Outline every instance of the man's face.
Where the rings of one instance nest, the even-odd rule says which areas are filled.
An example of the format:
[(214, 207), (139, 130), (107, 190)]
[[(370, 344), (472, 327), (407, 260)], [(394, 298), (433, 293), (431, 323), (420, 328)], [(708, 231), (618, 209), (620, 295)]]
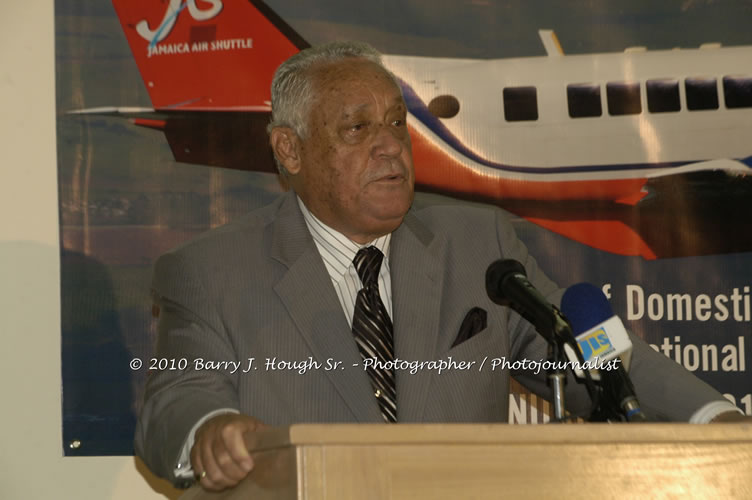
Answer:
[(410, 139), (406, 123), (406, 107), (400, 91), (391, 78), (377, 65), (364, 59), (350, 59), (313, 69), (315, 97), (309, 112), (308, 136), (300, 142), (300, 169), (293, 176), (293, 186), (308, 208), (323, 222), (359, 243), (365, 243), (394, 230), (400, 225), (413, 200), (414, 176)]

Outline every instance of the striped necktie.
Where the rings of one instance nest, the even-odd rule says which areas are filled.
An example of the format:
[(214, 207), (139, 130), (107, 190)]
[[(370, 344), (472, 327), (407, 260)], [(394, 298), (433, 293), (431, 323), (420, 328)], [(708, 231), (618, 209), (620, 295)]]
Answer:
[(380, 297), (378, 282), (379, 272), (383, 258), (382, 252), (373, 245), (359, 250), (353, 262), (364, 287), (357, 294), (353, 318), (352, 331), (363, 359), (374, 359), (375, 362), (366, 368), (369, 376), (384, 419), (388, 422), (396, 422), (397, 416), (394, 370), (392, 366), (384, 370), (385, 363), (394, 361), (393, 328), (391, 320)]

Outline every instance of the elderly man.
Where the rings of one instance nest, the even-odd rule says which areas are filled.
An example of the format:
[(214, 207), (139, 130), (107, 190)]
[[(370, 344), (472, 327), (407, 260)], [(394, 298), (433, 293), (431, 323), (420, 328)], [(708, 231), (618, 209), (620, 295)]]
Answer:
[[(546, 344), (520, 316), (488, 300), (484, 283), (485, 267), (499, 258), (513, 258), (525, 264), (530, 281), (553, 302), (559, 302), (562, 291), (542, 274), (499, 210), (450, 206), (412, 210), (414, 177), (406, 106), (394, 77), (381, 64), (379, 54), (366, 44), (334, 43), (305, 50), (279, 66), (272, 85), (273, 118), (269, 128), (274, 157), (293, 190), (273, 204), (199, 238), (160, 258), (155, 268), (154, 285), (161, 306), (158, 357), (188, 359), (187, 370), (158, 372), (150, 379), (136, 438), (137, 452), (156, 473), (174, 480), (197, 477), (205, 488), (219, 490), (236, 484), (254, 467), (242, 436), (266, 425), (283, 425), (298, 422), (506, 422), (510, 374), (536, 393), (548, 395), (543, 374), (467, 369), (459, 364), (439, 375), (431, 370), (396, 370), (388, 361), (453, 360), (470, 364), (487, 356), (535, 360), (545, 359)], [(645, 411), (656, 419), (704, 421), (735, 410), (720, 394), (634, 337), (632, 377)], [(590, 403), (582, 388), (570, 382), (568, 398), (571, 410), (585, 412)]]

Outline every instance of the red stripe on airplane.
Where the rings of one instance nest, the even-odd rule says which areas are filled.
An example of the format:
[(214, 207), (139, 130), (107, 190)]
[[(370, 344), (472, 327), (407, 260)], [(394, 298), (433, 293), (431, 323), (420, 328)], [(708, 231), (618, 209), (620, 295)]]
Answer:
[(135, 125), (143, 127), (150, 128), (157, 130), (164, 130), (166, 126), (166, 120), (151, 119), (139, 118), (135, 118), (130, 121)]
[(444, 191), (470, 194), (497, 199), (514, 199), (554, 201), (561, 200), (601, 200), (608, 201), (631, 200), (642, 196), (641, 190), (646, 183), (644, 178), (632, 179), (565, 181), (534, 181), (509, 178), (493, 178), (470, 168), (452, 158), (440, 147), (428, 140), (421, 134), (410, 127), (417, 183)]
[(529, 217), (523, 217), (528, 221), (571, 239), (587, 245), (593, 248), (610, 252), (617, 255), (632, 256), (640, 256), (649, 260), (657, 259), (656, 255), (640, 236), (630, 227), (619, 221), (609, 220), (559, 221)]
[[(535, 181), (505, 178), (492, 178), (470, 168), (454, 159), (438, 146), (410, 127), (417, 184), (435, 190), (494, 199), (557, 201), (572, 200), (596, 200), (635, 203), (644, 196), (642, 189), (647, 179), (639, 179), (564, 181)], [(525, 216), (528, 221), (591, 247), (620, 255), (638, 255), (648, 259), (655, 259), (656, 255), (636, 232), (620, 221), (605, 220), (559, 221)]]

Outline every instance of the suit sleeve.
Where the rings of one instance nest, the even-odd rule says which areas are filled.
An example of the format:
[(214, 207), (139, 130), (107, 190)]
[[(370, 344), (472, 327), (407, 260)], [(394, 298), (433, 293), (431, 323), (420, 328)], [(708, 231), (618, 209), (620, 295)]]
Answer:
[[(630, 333), (633, 346), (632, 366), (629, 373), (643, 410), (651, 420), (666, 421), (689, 421), (693, 414), (708, 403), (724, 399), (720, 393), (678, 364), (654, 350), (640, 338)], [(517, 237), (511, 224), (500, 212), (497, 216), (497, 233), (502, 256), (517, 260), (525, 266), (529, 280), (552, 304), (559, 305), (564, 291), (548, 278), (529, 254), (528, 250)], [(530, 324), (513, 311), (509, 317), (510, 349), (512, 358), (518, 360), (527, 359), (533, 361), (547, 360), (547, 343)], [(569, 411), (578, 415), (588, 415), (591, 404), (590, 399), (583, 385), (577, 383), (569, 372), (566, 388), (566, 406)], [(537, 375), (529, 370), (511, 374), (526, 388), (546, 399), (550, 399), (551, 390), (546, 384), (546, 373), (542, 369)]]
[[(155, 300), (160, 308), (155, 358), (168, 360), (168, 369), (149, 371), (143, 407), (136, 429), (135, 442), (136, 452), (156, 474), (176, 482), (175, 471), (183, 444), (191, 429), (197, 421), (210, 412), (223, 408), (238, 408), (236, 385), (237, 381), (228, 369), (207, 369), (206, 361), (235, 361), (236, 357), (216, 308), (216, 294), (206, 288), (197, 271), (179, 253), (164, 255), (156, 262), (153, 281)], [(182, 365), (186, 368), (173, 370), (169, 368)]]

